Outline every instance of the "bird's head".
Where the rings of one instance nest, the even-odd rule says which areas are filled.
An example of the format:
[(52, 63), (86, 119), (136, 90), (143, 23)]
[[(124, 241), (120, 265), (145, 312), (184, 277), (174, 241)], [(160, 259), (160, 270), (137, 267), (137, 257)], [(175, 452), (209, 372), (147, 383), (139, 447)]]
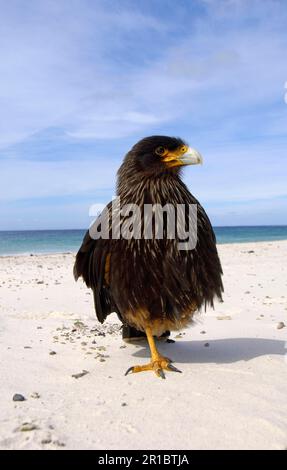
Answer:
[(139, 172), (151, 175), (168, 171), (177, 172), (182, 166), (202, 163), (202, 158), (199, 152), (189, 147), (182, 139), (178, 138), (163, 136), (153, 136), (144, 138), (135, 144), (127, 155), (127, 159), (129, 162), (132, 160)]

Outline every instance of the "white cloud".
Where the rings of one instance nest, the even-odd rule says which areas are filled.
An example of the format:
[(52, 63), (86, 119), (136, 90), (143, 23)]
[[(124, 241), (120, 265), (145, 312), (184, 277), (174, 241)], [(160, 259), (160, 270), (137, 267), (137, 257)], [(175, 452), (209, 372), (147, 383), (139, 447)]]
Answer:
[(94, 194), (95, 200), (97, 197), (97, 191), (99, 195), (104, 190), (110, 190), (112, 196), (118, 163), (110, 159), (102, 157), (93, 162), (84, 160), (76, 161), (48, 162), (13, 160), (13, 164), (9, 161), (5, 160), (0, 163), (1, 184), (0, 187), (0, 198), (3, 203), (10, 201), (14, 201), (32, 198), (39, 198), (56, 197), (78, 195), (84, 195), (90, 192)]
[[(119, 119), (125, 121), (119, 134), (127, 134), (130, 125), (132, 132), (135, 124), (139, 124), (139, 117), (146, 115), (138, 111), (130, 99), (128, 78), (129, 72), (121, 73), (114, 57), (110, 60), (108, 56), (113, 54), (119, 40), (129, 31), (163, 31), (167, 28), (158, 19), (130, 11), (108, 11), (103, 8), (104, 3), (74, 2), (40, 2), (30, 1), (24, 12), (20, 2), (14, 2), (15, 9), (5, 3), (0, 18), (1, 39), (0, 44), (0, 146), (11, 145), (52, 126), (63, 127), (69, 132), (83, 136), (85, 126), (88, 138), (94, 128), (95, 137), (106, 137), (107, 131), (101, 126), (99, 117), (109, 122), (105, 127), (112, 126), (112, 107), (115, 114), (115, 127), (119, 126)], [(151, 118), (141, 120), (141, 124), (151, 123)]]
[[(285, 27), (287, 12), (284, 2), (260, 1), (226, 0), (201, 0), (207, 9), (204, 16), (190, 15), (183, 24), (171, 17), (145, 13), (134, 3), (123, 2), (32, 0), (25, 4), (21, 1), (5, 2), (0, 0), (0, 150), (0, 198), (5, 202), (27, 199), (81, 195), (103, 191), (113, 194), (116, 171), (122, 156), (114, 152), (119, 160), (107, 160), (96, 146), (97, 141), (115, 139), (127, 137), (127, 148), (139, 134), (154, 134), (158, 130), (180, 135), (203, 153), (205, 160), (204, 168), (186, 169), (186, 181), (199, 199), (221, 214), (225, 203), (244, 207), (250, 200), (253, 214), (267, 198), (278, 204), (277, 198), (286, 195), (286, 140), (282, 142), (277, 137), (287, 135), (287, 107), (284, 101), (287, 66), (286, 58), (287, 42)], [(25, 161), (19, 143), (28, 141), (31, 136), (45, 132), (51, 128), (59, 130), (58, 134), (73, 142), (95, 141), (95, 163), (85, 160), (85, 154), (78, 154), (81, 160), (49, 161)]]
[[(5, 3), (0, 20), (1, 33), (0, 50), (0, 143), (1, 147), (13, 144), (52, 126), (61, 128), (71, 137), (85, 139), (118, 138), (141, 132), (147, 132), (157, 125), (190, 115), (191, 125), (199, 124), (201, 120), (238, 112), (241, 108), (250, 109), (255, 106), (263, 106), (285, 97), (282, 88), (287, 76), (286, 51), (287, 42), (281, 30), (284, 19), (284, 7), (271, 9), (270, 2), (251, 2), (251, 7), (246, 8), (246, 2), (208, 2), (208, 15), (194, 21), (193, 27), (180, 39), (167, 42), (166, 37), (172, 30), (172, 17), (169, 23), (151, 15), (143, 14), (135, 9), (108, 9), (103, 2), (38, 2), (32, 1), (24, 8), (20, 8), (21, 2), (13, 2), (14, 8)], [(146, 41), (135, 46), (141, 32), (148, 38), (151, 32), (158, 41), (158, 54), (153, 58), (137, 62), (136, 51), (140, 57), (149, 51), (150, 44)], [(252, 28), (248, 23), (248, 10), (253, 20)], [(129, 57), (130, 47), (134, 47), (134, 55)], [(234, 22), (236, 18), (238, 22), (237, 28)], [(267, 14), (271, 19), (267, 23)]]
[[(183, 175), (192, 193), (206, 204), (213, 204), (226, 203), (230, 205), (240, 202), (264, 200), (286, 195), (286, 173), (284, 169), (286, 154), (284, 146), (274, 149), (271, 144), (265, 147), (265, 151), (269, 158), (262, 159), (262, 149), (260, 144), (250, 144), (244, 149), (229, 146), (213, 148), (207, 144), (201, 149), (204, 159), (203, 166), (185, 168)], [(25, 161), (17, 159), (0, 161), (1, 184), (0, 189), (0, 198), (3, 202), (8, 201), (25, 199), (70, 196), (82, 196), (86, 194), (94, 194), (94, 203), (100, 202), (98, 198), (104, 190), (108, 199), (112, 199), (115, 189), (116, 174), (122, 158), (115, 159), (108, 156), (98, 156), (93, 160), (37, 161)]]

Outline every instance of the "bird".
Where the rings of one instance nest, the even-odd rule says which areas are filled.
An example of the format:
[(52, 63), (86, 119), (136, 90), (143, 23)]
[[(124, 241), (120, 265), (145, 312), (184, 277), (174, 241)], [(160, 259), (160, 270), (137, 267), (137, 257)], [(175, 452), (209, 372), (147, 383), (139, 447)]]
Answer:
[[(95, 310), (99, 322), (103, 323), (110, 313), (116, 312), (122, 323), (136, 329), (146, 335), (151, 354), (151, 360), (148, 364), (130, 366), (125, 374), (152, 371), (159, 377), (166, 378), (166, 371), (181, 372), (170, 359), (160, 354), (155, 340), (167, 331), (178, 331), (192, 324), (196, 315), (208, 306), (214, 307), (214, 299), (222, 301), (223, 287), (222, 278), (223, 272), (216, 245), (216, 238), (210, 221), (205, 211), (197, 199), (192, 195), (182, 179), (182, 171), (185, 166), (203, 163), (202, 155), (178, 137), (156, 135), (142, 138), (126, 154), (117, 174), (116, 198), (107, 205), (86, 233), (81, 246), (76, 256), (74, 267), (74, 276), (77, 281), (80, 276), (93, 292)], [(170, 229), (168, 225), (170, 215), (177, 229)], [(190, 233), (195, 234), (191, 243), (186, 235)], [(156, 218), (157, 214), (162, 215), (161, 225)], [(187, 231), (189, 225), (192, 229)]]

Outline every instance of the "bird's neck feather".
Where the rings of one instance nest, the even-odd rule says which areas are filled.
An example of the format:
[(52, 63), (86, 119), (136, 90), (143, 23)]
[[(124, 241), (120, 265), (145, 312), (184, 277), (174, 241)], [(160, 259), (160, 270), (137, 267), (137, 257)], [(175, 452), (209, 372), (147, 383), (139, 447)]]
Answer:
[(169, 169), (158, 173), (150, 174), (140, 171), (135, 163), (131, 161), (129, 164), (123, 163), (118, 172), (117, 194), (124, 203), (130, 203), (141, 204), (144, 202), (153, 203), (151, 204), (159, 203), (164, 204), (168, 202), (179, 201), (183, 198), (185, 199), (184, 195), (188, 190), (180, 177), (180, 172)]

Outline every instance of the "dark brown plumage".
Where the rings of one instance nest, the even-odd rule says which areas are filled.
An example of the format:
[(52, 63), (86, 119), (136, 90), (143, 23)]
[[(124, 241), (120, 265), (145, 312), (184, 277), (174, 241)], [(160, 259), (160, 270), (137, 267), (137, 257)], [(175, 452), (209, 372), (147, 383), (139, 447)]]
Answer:
[[(169, 239), (167, 233), (168, 226), (166, 218), (163, 227), (163, 239), (155, 239), (153, 226), (153, 239), (112, 239), (111, 224), (109, 228), (109, 238), (94, 240), (88, 231), (77, 255), (74, 270), (75, 279), (82, 276), (87, 286), (93, 289), (96, 314), (101, 323), (108, 315), (115, 310), (123, 322), (146, 332), (152, 351), (153, 362), (148, 366), (131, 368), (133, 372), (152, 369), (159, 375), (163, 376), (163, 369), (172, 370), (170, 362), (153, 352), (152, 335), (159, 335), (168, 329), (173, 330), (185, 327), (192, 319), (194, 312), (208, 305), (213, 306), (214, 297), (221, 299), (223, 288), (221, 279), (222, 271), (219, 258), (217, 253), (215, 236), (209, 220), (203, 208), (190, 192), (180, 178), (180, 171), (183, 165), (197, 163), (195, 156), (200, 155), (191, 150), (181, 139), (159, 136), (153, 136), (141, 140), (128, 152), (118, 172), (117, 194), (120, 198), (121, 206), (128, 204), (137, 204), (140, 208), (141, 222), (144, 222), (144, 204), (173, 204), (177, 221), (182, 215), (177, 208), (177, 203), (187, 208), (189, 204), (197, 204), (197, 244), (193, 250), (179, 250), (178, 246), (179, 238), (177, 232), (174, 239)], [(193, 223), (186, 211), (181, 223), (187, 227)], [(129, 219), (127, 214), (121, 220), (121, 226)], [(106, 207), (110, 217), (112, 209), (111, 203)], [(97, 221), (98, 231), (103, 225)]]

